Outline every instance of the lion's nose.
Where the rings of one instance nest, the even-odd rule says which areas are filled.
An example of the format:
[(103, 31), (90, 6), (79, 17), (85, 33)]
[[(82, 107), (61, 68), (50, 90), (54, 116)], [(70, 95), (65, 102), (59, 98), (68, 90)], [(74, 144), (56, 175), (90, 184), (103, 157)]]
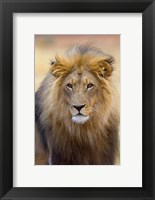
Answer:
[(80, 105), (78, 106), (74, 105), (72, 106), (80, 112), (80, 110), (84, 107), (86, 106), (84, 105)]

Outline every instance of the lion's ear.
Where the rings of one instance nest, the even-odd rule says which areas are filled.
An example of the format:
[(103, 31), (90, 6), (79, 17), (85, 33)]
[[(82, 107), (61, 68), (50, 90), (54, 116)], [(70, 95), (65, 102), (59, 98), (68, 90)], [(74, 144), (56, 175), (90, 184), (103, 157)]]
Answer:
[(58, 73), (56, 71), (57, 66), (57, 62), (54, 60), (53, 59), (50, 63), (51, 67), (50, 69), (50, 73), (55, 77), (57, 78), (58, 77)]
[(50, 63), (51, 67), (52, 66), (57, 62), (55, 60), (51, 60)]
[(105, 77), (106, 77), (110, 76), (113, 70), (113, 68), (114, 58), (110, 56), (109, 57), (104, 59), (99, 62), (101, 68), (101, 72), (100, 76)]
[(57, 56), (56, 55), (55, 60), (52, 60), (51, 63), (50, 73), (56, 78), (58, 78), (62, 75), (64, 74), (65, 69), (64, 64), (66, 64), (62, 61), (64, 60), (59, 57)]

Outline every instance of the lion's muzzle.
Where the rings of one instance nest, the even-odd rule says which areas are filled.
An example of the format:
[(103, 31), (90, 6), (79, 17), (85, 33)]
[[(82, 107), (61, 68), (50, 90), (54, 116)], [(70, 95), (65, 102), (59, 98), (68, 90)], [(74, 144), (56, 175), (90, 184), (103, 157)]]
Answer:
[(85, 105), (73, 105), (74, 108), (80, 112), (81, 109), (85, 107)]
[(81, 105), (72, 105), (71, 114), (72, 112), (72, 121), (79, 124), (83, 124), (89, 119), (89, 115), (88, 115), (84, 112), (85, 108), (85, 104)]

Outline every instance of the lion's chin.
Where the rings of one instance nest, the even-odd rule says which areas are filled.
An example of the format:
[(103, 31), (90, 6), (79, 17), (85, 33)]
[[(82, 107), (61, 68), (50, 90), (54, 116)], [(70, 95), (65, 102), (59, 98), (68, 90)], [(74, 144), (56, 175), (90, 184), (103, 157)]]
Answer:
[(77, 115), (72, 117), (72, 121), (78, 124), (84, 124), (89, 118), (89, 116)]

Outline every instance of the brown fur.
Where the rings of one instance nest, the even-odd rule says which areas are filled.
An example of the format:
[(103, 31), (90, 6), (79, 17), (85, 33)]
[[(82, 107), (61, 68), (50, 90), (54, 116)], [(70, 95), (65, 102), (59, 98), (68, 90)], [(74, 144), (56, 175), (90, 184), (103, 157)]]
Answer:
[[(88, 164), (105, 164), (109, 165), (114, 164), (119, 151), (119, 139), (118, 135), (119, 129), (119, 96), (114, 84), (113, 73), (113, 57), (104, 54), (95, 48), (87, 46), (80, 46), (70, 52), (65, 57), (61, 58), (57, 56), (56, 61), (52, 63), (50, 71), (36, 93), (36, 124), (39, 131), (36, 131), (36, 164), (48, 164), (47, 156), (49, 159), (50, 164), (79, 164), (83, 165)], [(89, 120), (82, 124), (75, 123), (71, 118), (77, 114), (77, 110), (73, 106), (74, 104), (81, 105), (85, 104), (85, 107), (80, 110), (83, 115), (89, 116)], [(86, 87), (92, 80), (95, 86), (89, 91)], [(69, 83), (73, 85), (73, 89), (69, 89), (65, 86)]]

